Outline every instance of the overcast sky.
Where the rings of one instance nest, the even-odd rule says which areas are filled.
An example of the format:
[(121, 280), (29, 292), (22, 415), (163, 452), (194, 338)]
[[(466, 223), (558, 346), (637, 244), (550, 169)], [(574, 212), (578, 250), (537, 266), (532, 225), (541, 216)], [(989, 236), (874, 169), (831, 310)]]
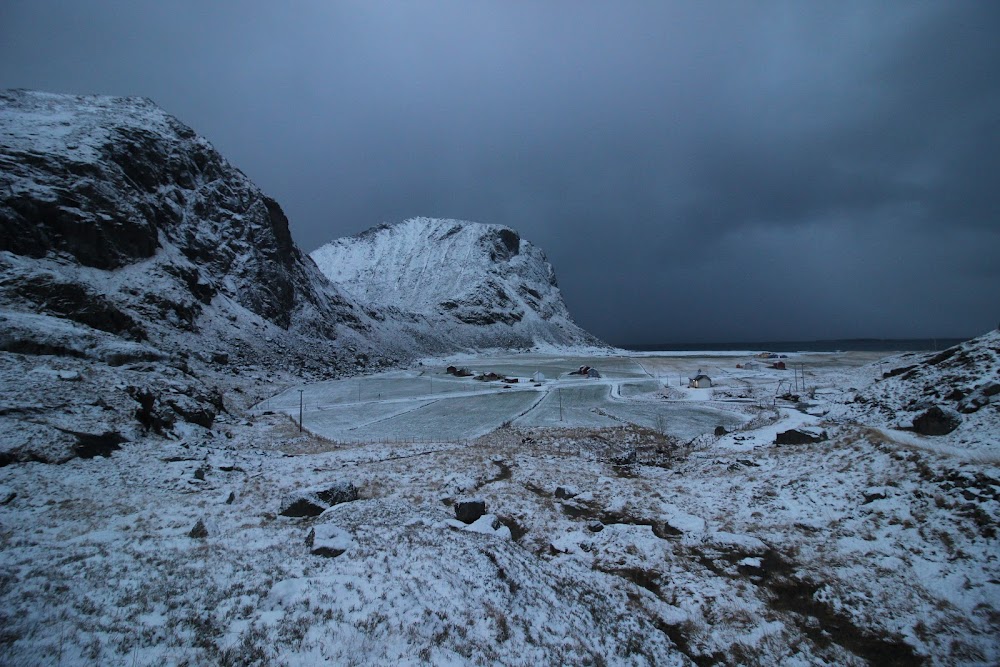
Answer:
[(64, 2), (5, 0), (0, 6), (0, 85), (63, 92), (148, 96), (204, 136), (282, 205), (303, 250), (384, 222), (422, 215), (509, 225), (546, 252), (558, 275), (564, 298), (579, 324), (613, 343), (730, 341), (977, 335), (1000, 322), (1000, 2), (984, 0), (821, 2), (273, 2)]

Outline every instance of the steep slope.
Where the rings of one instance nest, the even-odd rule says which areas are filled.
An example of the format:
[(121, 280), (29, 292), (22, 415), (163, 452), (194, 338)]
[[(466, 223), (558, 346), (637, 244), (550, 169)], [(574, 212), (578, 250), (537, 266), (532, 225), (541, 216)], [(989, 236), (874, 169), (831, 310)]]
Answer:
[(237, 307), (281, 329), (306, 332), (333, 339), (346, 332), (340, 323), (364, 331), (363, 319), (355, 305), (327, 283), (292, 242), (285, 216), (279, 207), (199, 136), (148, 100), (138, 98), (82, 97), (11, 90), (0, 94), (0, 243), (8, 299), (40, 305), (47, 312), (136, 339), (164, 339), (175, 329), (201, 333), (210, 323), (199, 320), (212, 306), (221, 311)]
[(225, 406), (219, 387), (240, 385), (237, 375), (327, 376), (370, 366), (402, 349), (391, 332), (329, 283), (293, 243), (282, 209), (200, 137), (147, 99), (59, 95), (25, 91), (0, 91), (0, 356), (0, 461), (22, 458), (62, 459), (86, 442), (109, 443), (136, 438), (135, 427), (169, 433), (182, 423), (209, 425)]
[(322, 272), (354, 299), (362, 303), (380, 305), (408, 315), (412, 322), (425, 321), (442, 345), (493, 347), (529, 347), (543, 344), (562, 345), (598, 345), (602, 343), (574, 324), (561, 298), (553, 270), (543, 253), (508, 227), (445, 219), (415, 218), (393, 225), (381, 225), (353, 237), (338, 239), (310, 253)]

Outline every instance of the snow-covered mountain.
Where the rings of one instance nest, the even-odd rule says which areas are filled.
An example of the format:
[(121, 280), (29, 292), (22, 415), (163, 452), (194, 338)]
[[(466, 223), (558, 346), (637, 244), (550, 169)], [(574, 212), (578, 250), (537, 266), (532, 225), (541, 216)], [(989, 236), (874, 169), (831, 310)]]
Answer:
[[(275, 348), (272, 340), (303, 337), (339, 343), (323, 353), (336, 366), (348, 349), (372, 353), (372, 320), (325, 279), (293, 243), (283, 211), (205, 140), (148, 100), (139, 98), (83, 97), (23, 91), (0, 92), (0, 297), (9, 309), (65, 319), (130, 340), (149, 343), (172, 352), (208, 348), (256, 359)], [(25, 346), (25, 341), (7, 340), (4, 348)]]
[(564, 304), (552, 268), (541, 251), (508, 227), (448, 219), (414, 218), (397, 224), (377, 226), (356, 236), (335, 240), (310, 253), (322, 272), (353, 299), (401, 314), (404, 320), (427, 323), (427, 330), (448, 346), (495, 347), (530, 347), (542, 344), (565, 345), (601, 345), (599, 341), (575, 324)]
[(282, 209), (201, 137), (146, 99), (0, 91), (0, 463), (16, 460), (58, 460), (101, 453), (150, 432), (182, 434), (190, 423), (205, 427), (229, 407), (249, 399), (256, 383), (336, 375), (394, 361), (407, 340), (388, 324), (375, 320), (327, 281), (293, 242)]

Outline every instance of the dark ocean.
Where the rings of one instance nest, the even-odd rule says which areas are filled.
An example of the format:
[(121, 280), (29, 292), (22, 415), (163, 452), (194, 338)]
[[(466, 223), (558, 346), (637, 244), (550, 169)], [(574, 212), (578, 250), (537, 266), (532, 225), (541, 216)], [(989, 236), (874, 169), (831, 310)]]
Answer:
[(942, 350), (968, 340), (967, 338), (932, 338), (930, 339), (854, 339), (815, 341), (771, 341), (708, 343), (668, 343), (621, 345), (623, 349), (635, 351), (737, 351), (808, 352), (864, 351), (881, 352), (933, 351)]

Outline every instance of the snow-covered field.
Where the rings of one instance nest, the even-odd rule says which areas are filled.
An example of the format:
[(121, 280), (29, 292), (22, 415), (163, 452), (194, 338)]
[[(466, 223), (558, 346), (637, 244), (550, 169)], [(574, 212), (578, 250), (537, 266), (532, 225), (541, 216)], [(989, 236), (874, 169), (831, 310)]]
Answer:
[[(735, 367), (739, 357), (695, 356), (676, 357), (580, 356), (527, 354), (426, 361), (414, 369), (293, 387), (257, 406), (258, 412), (281, 411), (297, 420), (301, 406), (305, 429), (336, 442), (472, 440), (508, 422), (523, 427), (611, 427), (627, 422), (652, 429), (685, 442), (721, 426), (731, 429), (749, 420), (750, 408), (773, 402), (774, 390), (790, 371), (759, 370), (742, 373)], [(687, 390), (688, 377), (700, 371), (713, 373), (716, 385), (712, 390)], [(476, 374), (491, 373), (517, 382), (477, 380), (474, 376), (456, 377), (445, 370), (455, 364)], [(599, 379), (570, 374), (584, 365), (599, 369)], [(810, 355), (815, 363), (829, 363), (826, 355)]]
[[(916, 380), (943, 384), (947, 361), (881, 380), (882, 374), (923, 360), (848, 353), (792, 355), (787, 370), (737, 368), (749, 355), (649, 355), (593, 357), (530, 355), (426, 362), (411, 370), (306, 386), (293, 386), (243, 412), (234, 407), (210, 429), (189, 425), (184, 438), (134, 441), (107, 458), (75, 459), (63, 464), (21, 463), (0, 467), (0, 663), (7, 665), (355, 664), (828, 665), (986, 665), (1000, 662), (1000, 556), (996, 531), (1000, 510), (1000, 410), (988, 400), (947, 436), (923, 436), (902, 429), (908, 416), (885, 408), (903, 401)], [(480, 382), (443, 375), (446, 363), (525, 378), (540, 370), (548, 377), (541, 387)], [(322, 509), (349, 483), (358, 493), (314, 516), (281, 516), (300, 499)], [(775, 445), (775, 436), (792, 428), (829, 435), (813, 444)], [(795, 402), (775, 397), (786, 389), (798, 364), (804, 365), (806, 388)], [(470, 525), (456, 520), (456, 509), (472, 499), (484, 501), (486, 514)], [(686, 389), (679, 382), (700, 369), (714, 378), (712, 389)], [(968, 379), (984, 396), (996, 382), (996, 365), (981, 363), (990, 375)], [(602, 379), (569, 378), (564, 373), (584, 363), (599, 368)], [(306, 432), (297, 430), (299, 389), (303, 389)], [(996, 358), (997, 335), (980, 345)]]

